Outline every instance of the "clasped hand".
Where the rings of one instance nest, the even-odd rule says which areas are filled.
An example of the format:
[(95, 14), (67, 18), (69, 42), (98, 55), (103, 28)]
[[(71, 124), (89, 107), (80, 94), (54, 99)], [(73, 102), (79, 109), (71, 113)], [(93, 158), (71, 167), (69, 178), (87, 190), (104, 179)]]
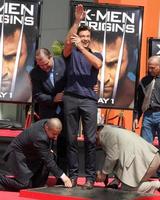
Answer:
[(55, 97), (54, 98), (54, 103), (59, 102), (61, 102), (64, 94), (63, 93), (62, 91), (61, 93), (57, 93)]
[(71, 43), (75, 45), (77, 47), (80, 43), (81, 45), (81, 40), (79, 36), (77, 34), (73, 34), (71, 37)]

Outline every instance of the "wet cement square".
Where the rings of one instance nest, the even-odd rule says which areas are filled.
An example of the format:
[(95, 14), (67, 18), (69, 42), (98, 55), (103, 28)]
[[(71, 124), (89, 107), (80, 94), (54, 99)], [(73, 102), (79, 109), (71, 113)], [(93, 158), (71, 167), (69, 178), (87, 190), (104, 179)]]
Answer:
[(89, 199), (104, 200), (133, 200), (139, 198), (137, 197), (151, 196), (153, 195), (148, 194), (143, 194), (132, 192), (126, 192), (118, 190), (101, 188), (99, 187), (94, 187), (94, 189), (90, 190), (85, 190), (80, 186), (78, 186), (74, 188), (65, 188), (62, 186), (56, 186), (52, 187), (45, 187), (41, 188), (31, 189), (28, 191), (34, 191), (42, 193), (54, 194), (62, 196), (73, 197), (81, 197)]

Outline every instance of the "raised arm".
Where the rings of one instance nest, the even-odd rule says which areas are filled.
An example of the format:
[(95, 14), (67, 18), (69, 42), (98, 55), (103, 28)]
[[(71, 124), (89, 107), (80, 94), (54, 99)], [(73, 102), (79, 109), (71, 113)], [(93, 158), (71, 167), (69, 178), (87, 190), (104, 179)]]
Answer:
[(71, 36), (73, 36), (73, 34), (76, 34), (80, 23), (81, 21), (82, 20), (83, 20), (85, 16), (85, 12), (82, 4), (78, 4), (76, 7), (75, 12), (75, 19), (73, 24), (66, 37), (64, 47), (63, 53), (64, 57), (68, 57), (71, 53), (72, 49), (72, 45)]
[(85, 12), (82, 4), (78, 4), (76, 7), (75, 12), (75, 19), (74, 23), (69, 32), (66, 38), (63, 53), (64, 57), (68, 57), (71, 54), (73, 46), (77, 47), (85, 57), (90, 63), (91, 65), (97, 69), (101, 68), (102, 62), (100, 58), (99, 58), (89, 51), (89, 47), (91, 39), (91, 31), (87, 26), (83, 26), (82, 30), (80, 25), (80, 28), (79, 25), (81, 21), (85, 16), (86, 14)]

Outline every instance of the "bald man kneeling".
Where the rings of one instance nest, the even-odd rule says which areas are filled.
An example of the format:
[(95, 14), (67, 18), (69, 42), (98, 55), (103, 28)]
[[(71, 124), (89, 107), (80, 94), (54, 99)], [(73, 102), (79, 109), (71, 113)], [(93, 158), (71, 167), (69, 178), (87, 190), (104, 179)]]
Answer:
[(6, 190), (18, 191), (21, 189), (27, 188), (40, 187), (44, 186), (47, 180), (49, 172), (50, 172), (55, 176), (62, 179), (64, 183), (65, 187), (72, 187), (71, 181), (65, 174), (57, 165), (55, 161), (55, 155), (51, 147), (52, 140), (55, 140), (62, 130), (62, 126), (61, 121), (57, 118), (47, 119), (41, 120), (35, 123), (29, 128), (25, 130), (12, 140), (11, 144), (8, 147), (4, 155), (4, 159), (8, 167), (9, 167), (14, 178), (9, 178), (3, 175), (0, 175), (0, 182), (1, 186)]

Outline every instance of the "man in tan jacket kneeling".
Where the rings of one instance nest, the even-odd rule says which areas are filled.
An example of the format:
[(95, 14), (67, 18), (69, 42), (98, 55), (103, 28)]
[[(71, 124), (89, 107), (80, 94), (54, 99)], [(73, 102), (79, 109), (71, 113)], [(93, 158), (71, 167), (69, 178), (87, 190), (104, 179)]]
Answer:
[(104, 164), (101, 173), (98, 173), (97, 177), (97, 181), (102, 181), (107, 180), (109, 174), (113, 173), (116, 177), (122, 184), (121, 189), (127, 191), (134, 191), (146, 193), (154, 193), (154, 191), (160, 188), (160, 183), (158, 180), (154, 181), (147, 180), (154, 175), (155, 175), (160, 165), (160, 159), (159, 150), (134, 132), (111, 125), (105, 125), (101, 130), (97, 132), (97, 138), (98, 142), (102, 147), (106, 154)]

